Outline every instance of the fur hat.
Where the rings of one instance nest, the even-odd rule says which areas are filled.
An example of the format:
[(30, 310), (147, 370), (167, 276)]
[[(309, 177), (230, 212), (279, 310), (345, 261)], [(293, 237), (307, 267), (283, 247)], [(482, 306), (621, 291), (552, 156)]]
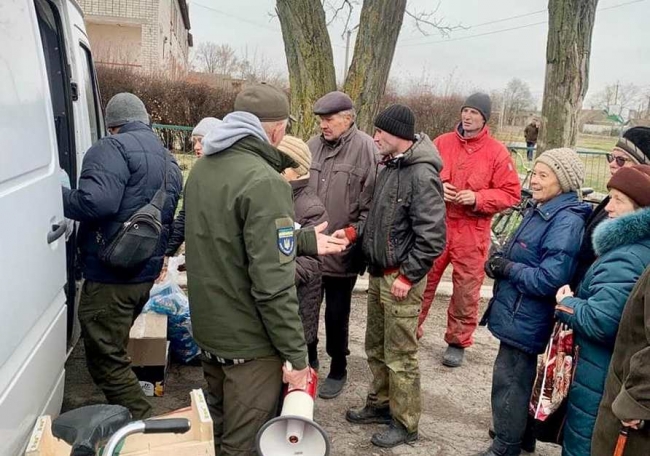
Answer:
[(555, 174), (560, 184), (561, 189), (563, 193), (579, 190), (583, 184), (585, 176), (585, 165), (575, 151), (569, 148), (558, 148), (546, 151), (538, 157), (535, 163), (542, 163), (548, 166)]
[(399, 104), (395, 104), (388, 107), (378, 114), (374, 121), (374, 126), (394, 136), (411, 141), (415, 138), (415, 118), (414, 114), (410, 108), (404, 105)]
[(607, 185), (607, 189), (616, 189), (623, 193), (631, 199), (640, 207), (646, 207), (650, 206), (650, 165), (633, 165), (635, 166), (621, 168), (612, 176)]
[(143, 102), (138, 97), (131, 93), (124, 92), (117, 94), (110, 99), (106, 106), (106, 110), (105, 121), (108, 128), (120, 127), (130, 122), (139, 121), (147, 125), (150, 125), (150, 119)]
[(299, 166), (295, 169), (299, 176), (303, 176), (309, 173), (312, 158), (311, 153), (306, 143), (297, 137), (286, 135), (285, 136), (277, 147), (281, 152), (288, 156), (298, 164)]

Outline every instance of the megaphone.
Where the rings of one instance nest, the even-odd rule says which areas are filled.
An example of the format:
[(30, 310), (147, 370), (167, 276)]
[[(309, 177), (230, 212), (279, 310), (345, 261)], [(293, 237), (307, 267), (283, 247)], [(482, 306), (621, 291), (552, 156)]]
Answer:
[[(256, 440), (257, 450), (261, 456), (328, 456), (330, 452), (330, 443), (329, 438), (325, 430), (313, 421), (314, 400), (317, 391), (318, 377), (315, 371), (310, 368), (308, 381), (306, 389), (291, 389), (287, 386), (285, 390), (284, 402), (280, 416), (268, 421), (258, 432)], [(287, 361), (284, 366), (291, 371), (291, 364)]]

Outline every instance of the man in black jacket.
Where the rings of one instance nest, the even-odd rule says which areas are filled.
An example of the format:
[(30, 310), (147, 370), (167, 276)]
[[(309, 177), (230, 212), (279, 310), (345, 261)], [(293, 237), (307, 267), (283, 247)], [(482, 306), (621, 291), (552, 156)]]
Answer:
[[(78, 241), (82, 271), (85, 280), (82, 288), (78, 313), (85, 347), (88, 369), (94, 381), (103, 391), (109, 403), (122, 405), (128, 408), (135, 419), (151, 416), (152, 410), (131, 367), (126, 351), (131, 325), (149, 298), (149, 292), (162, 267), (166, 244), (182, 186), (182, 176), (176, 161), (164, 147), (149, 125), (149, 117), (142, 101), (131, 93), (119, 93), (109, 101), (106, 108), (106, 123), (111, 135), (96, 142), (87, 152), (84, 158), (79, 184), (75, 190), (63, 188), (64, 211), (66, 217), (80, 222)], [(122, 271), (110, 267), (100, 261), (99, 252), (135, 212), (150, 202), (166, 181), (166, 198), (161, 213), (163, 227), (160, 241), (152, 258), (137, 270)]]
[(376, 117), (374, 140), (383, 158), (371, 206), (365, 223), (335, 232), (335, 237), (346, 238), (351, 242), (360, 242), (367, 261), (370, 280), (365, 348), (373, 378), (365, 406), (360, 409), (349, 409), (345, 418), (352, 423), (380, 423), (391, 424), (387, 431), (373, 435), (371, 442), (375, 445), (387, 448), (414, 441), (418, 438), (418, 424), (421, 411), (420, 396), (420, 380), (417, 356), (417, 341), (416, 334), (421, 301), (426, 282), (426, 274), (445, 247), (445, 209), (442, 186), (439, 175), (443, 162), (428, 136), (414, 134), (415, 116), (407, 106), (393, 104)]

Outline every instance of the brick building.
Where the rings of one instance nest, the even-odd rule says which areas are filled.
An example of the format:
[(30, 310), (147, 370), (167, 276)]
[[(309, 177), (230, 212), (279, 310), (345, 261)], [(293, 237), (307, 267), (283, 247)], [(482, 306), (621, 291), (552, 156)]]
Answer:
[(186, 0), (77, 0), (84, 12), (86, 27), (93, 49), (96, 63), (108, 65), (137, 67), (147, 72), (161, 72), (172, 74), (187, 71), (189, 49), (192, 44), (188, 6)]

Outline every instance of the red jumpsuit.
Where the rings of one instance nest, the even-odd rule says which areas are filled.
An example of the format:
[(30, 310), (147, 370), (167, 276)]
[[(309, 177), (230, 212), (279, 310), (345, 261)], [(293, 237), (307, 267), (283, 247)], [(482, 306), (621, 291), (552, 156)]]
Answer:
[(441, 135), (434, 142), (443, 159), (442, 182), (452, 183), (458, 191), (469, 189), (476, 193), (475, 207), (446, 203), (447, 245), (441, 256), (437, 258), (427, 277), (427, 285), (423, 296), (422, 309), (419, 319), (418, 336), (422, 336), (422, 327), (436, 292), (437, 287), (446, 268), (451, 262), (453, 269), (453, 291), (448, 310), (448, 319), (445, 340), (448, 344), (465, 348), (473, 344), (473, 334), (477, 325), (480, 290), (484, 277), (484, 266), (489, 248), (491, 219), (493, 215), (517, 203), (521, 196), (521, 188), (518, 175), (512, 159), (505, 146), (491, 136), (486, 126), (477, 136), (469, 139), (462, 137), (459, 130)]

